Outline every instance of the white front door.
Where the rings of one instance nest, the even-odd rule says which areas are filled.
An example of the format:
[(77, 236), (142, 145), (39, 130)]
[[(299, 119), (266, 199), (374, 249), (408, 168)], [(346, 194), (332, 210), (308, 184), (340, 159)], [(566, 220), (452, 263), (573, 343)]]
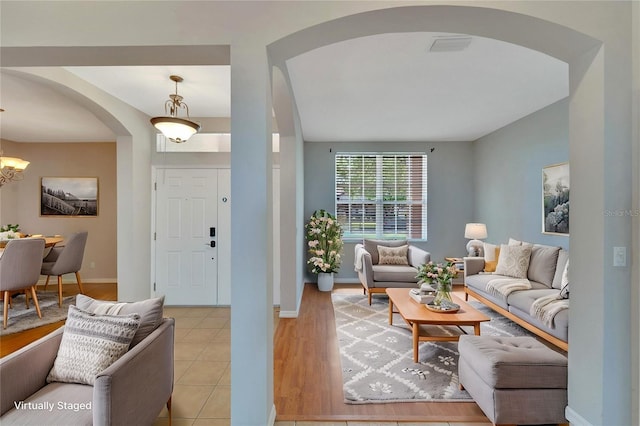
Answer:
[(219, 232), (218, 225), (218, 169), (157, 169), (156, 184), (155, 284), (156, 294), (165, 296), (165, 304), (170, 305), (218, 305), (218, 249), (217, 244)]

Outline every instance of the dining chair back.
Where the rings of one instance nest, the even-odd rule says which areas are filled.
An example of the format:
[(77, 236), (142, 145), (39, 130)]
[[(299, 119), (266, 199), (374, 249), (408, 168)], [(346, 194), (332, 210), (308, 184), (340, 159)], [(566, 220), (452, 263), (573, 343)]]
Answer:
[(11, 297), (11, 293), (16, 291), (25, 290), (30, 291), (35, 305), (38, 316), (42, 319), (42, 316), (38, 302), (35, 287), (39, 278), (43, 260), (42, 258), (46, 241), (42, 239), (25, 238), (12, 240), (8, 242), (0, 259), (0, 290), (3, 294), (3, 327), (6, 328), (8, 319), (8, 303)]
[(84, 294), (81, 279), (79, 272), (81, 269), (88, 232), (85, 231), (73, 234), (66, 238), (63, 246), (55, 246), (44, 259), (40, 273), (47, 276), (45, 284), (45, 290), (48, 285), (50, 276), (57, 276), (58, 282), (58, 292), (59, 306), (62, 306), (62, 275), (70, 273), (75, 273), (76, 278), (81, 294)]

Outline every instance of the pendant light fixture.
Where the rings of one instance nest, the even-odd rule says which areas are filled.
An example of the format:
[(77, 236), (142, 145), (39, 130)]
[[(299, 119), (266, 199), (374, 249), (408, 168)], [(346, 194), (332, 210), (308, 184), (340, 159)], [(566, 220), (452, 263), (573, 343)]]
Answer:
[(3, 152), (0, 149), (0, 187), (9, 182), (22, 179), (22, 173), (26, 168), (28, 166), (29, 162), (20, 158), (2, 156)]
[[(200, 125), (195, 122), (190, 120), (188, 106), (183, 101), (183, 97), (178, 94), (178, 83), (183, 81), (182, 77), (176, 75), (172, 75), (168, 78), (175, 82), (175, 94), (169, 94), (170, 99), (165, 102), (165, 113), (168, 116), (155, 117), (150, 120), (155, 127), (162, 132), (164, 136), (173, 142), (178, 143), (184, 143), (194, 134), (200, 130)], [(178, 111), (182, 109), (186, 111), (186, 118), (178, 118)]]

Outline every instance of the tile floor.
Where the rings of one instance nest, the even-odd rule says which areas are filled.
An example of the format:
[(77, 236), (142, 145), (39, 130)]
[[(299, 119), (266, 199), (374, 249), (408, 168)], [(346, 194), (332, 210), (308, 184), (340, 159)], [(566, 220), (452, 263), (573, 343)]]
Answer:
[[(172, 398), (172, 426), (230, 426), (230, 365), (231, 361), (230, 344), (230, 309), (209, 307), (199, 308), (165, 307), (164, 316), (176, 318), (175, 341), (174, 390)], [(354, 422), (334, 422), (276, 421), (275, 426), (416, 426), (420, 425), (441, 426), (487, 426), (492, 424), (438, 423)], [(165, 408), (153, 426), (168, 426), (167, 413)], [(274, 313), (274, 329), (278, 326), (278, 313), (277, 309)]]

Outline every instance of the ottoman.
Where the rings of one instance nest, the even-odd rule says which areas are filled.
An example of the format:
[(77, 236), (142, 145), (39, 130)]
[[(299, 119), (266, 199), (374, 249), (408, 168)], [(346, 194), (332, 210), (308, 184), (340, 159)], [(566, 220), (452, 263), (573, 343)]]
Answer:
[(567, 358), (544, 345), (532, 337), (506, 337), (461, 335), (459, 342), (459, 383), (471, 396), (494, 425), (501, 424), (529, 425), (534, 424), (559, 424), (567, 423), (564, 413), (567, 405)]

